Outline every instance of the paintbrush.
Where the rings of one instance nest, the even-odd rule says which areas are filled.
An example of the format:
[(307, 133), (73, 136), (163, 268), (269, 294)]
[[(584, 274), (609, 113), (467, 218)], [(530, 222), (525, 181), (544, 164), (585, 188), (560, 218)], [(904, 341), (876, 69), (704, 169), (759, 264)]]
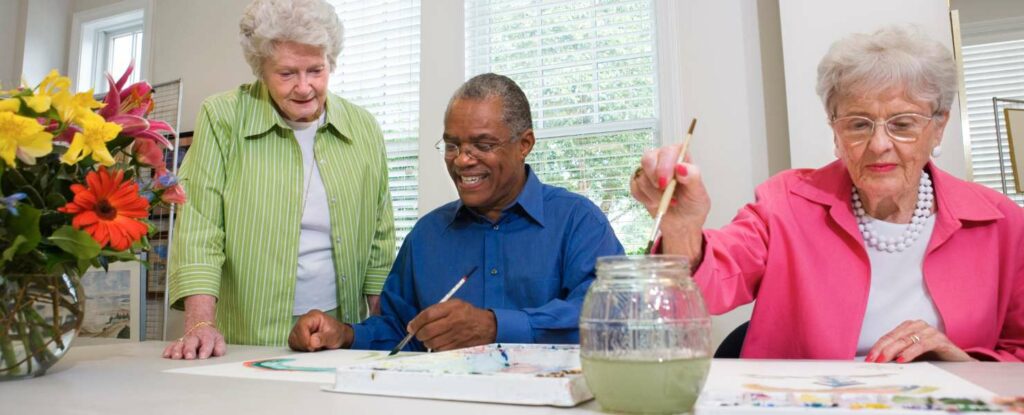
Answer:
[[(474, 266), (461, 278), (458, 281), (442, 299), (437, 304), (443, 303), (449, 300), (475, 271), (479, 267)], [(415, 334), (415, 332), (409, 332), (395, 348), (391, 350), (388, 356), (394, 356), (410, 341)]]
[[(673, 174), (666, 187), (662, 195), (658, 208), (654, 224), (645, 252), (648, 255), (652, 254), (653, 247), (655, 242), (660, 235), (660, 224), (671, 202), (677, 183)], [(697, 119), (693, 118), (690, 125), (682, 145), (676, 164), (683, 162), (696, 125)]]

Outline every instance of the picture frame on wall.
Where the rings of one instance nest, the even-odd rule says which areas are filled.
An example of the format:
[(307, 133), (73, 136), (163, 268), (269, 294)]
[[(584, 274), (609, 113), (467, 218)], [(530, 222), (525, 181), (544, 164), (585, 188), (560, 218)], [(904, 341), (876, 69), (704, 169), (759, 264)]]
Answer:
[(100, 268), (92, 268), (82, 276), (81, 283), (85, 298), (85, 314), (79, 336), (86, 337), (109, 338), (140, 341), (140, 317), (141, 305), (140, 292), (142, 263), (134, 262), (112, 262), (106, 271)]
[(1006, 133), (1009, 146), (1009, 154), (1011, 169), (1011, 174), (1014, 179), (1017, 193), (1024, 193), (1024, 108), (1004, 108), (1004, 117), (1006, 128)]

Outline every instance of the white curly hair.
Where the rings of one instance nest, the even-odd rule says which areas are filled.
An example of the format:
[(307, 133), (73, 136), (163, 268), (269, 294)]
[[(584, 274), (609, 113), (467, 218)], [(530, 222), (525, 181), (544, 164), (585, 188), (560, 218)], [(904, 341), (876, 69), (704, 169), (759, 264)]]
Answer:
[(246, 60), (257, 78), (261, 78), (262, 66), (265, 60), (273, 55), (276, 44), (282, 42), (294, 42), (318, 47), (322, 50), (332, 72), (336, 65), (337, 58), (342, 49), (343, 26), (333, 6), (323, 0), (255, 0), (246, 7), (239, 22), (240, 34), (240, 43)]
[(839, 99), (851, 93), (886, 89), (892, 87), (904, 87), (911, 99), (932, 102), (934, 114), (948, 111), (957, 92), (956, 68), (950, 50), (941, 43), (929, 37), (916, 27), (900, 26), (889, 26), (869, 34), (854, 34), (835, 42), (818, 66), (818, 77), (816, 90), (830, 118), (835, 118)]

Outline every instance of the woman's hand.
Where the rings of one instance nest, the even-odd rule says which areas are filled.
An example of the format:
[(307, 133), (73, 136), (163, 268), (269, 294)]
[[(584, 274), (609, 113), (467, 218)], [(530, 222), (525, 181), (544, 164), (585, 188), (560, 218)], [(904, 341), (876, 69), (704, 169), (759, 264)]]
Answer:
[(225, 355), (226, 351), (226, 344), (223, 336), (215, 326), (214, 321), (216, 313), (216, 296), (197, 294), (185, 298), (185, 334), (180, 338), (167, 345), (163, 353), (163, 358), (192, 360), (197, 358), (203, 359)]
[(920, 320), (909, 320), (902, 323), (894, 329), (880, 338), (869, 351), (865, 361), (882, 363), (894, 361), (904, 363), (916, 360), (965, 361), (975, 361), (969, 355), (950, 341), (942, 332)]
[(186, 323), (186, 327), (191, 327), (184, 336), (170, 343), (165, 349), (163, 353), (163, 357), (177, 360), (180, 359), (190, 360), (197, 359), (206, 359), (212, 356), (216, 357), (224, 355), (226, 351), (226, 344), (223, 336), (213, 324), (202, 324), (207, 322), (206, 320), (190, 324)]
[(674, 177), (677, 182), (672, 202), (661, 223), (664, 253), (683, 254), (695, 260), (700, 258), (702, 243), (702, 230), (710, 208), (710, 200), (702, 181), (699, 167), (689, 162), (676, 164), (682, 145), (676, 144), (646, 151), (641, 160), (641, 166), (633, 176), (630, 186), (633, 197), (643, 204), (652, 216), (656, 215), (662, 194), (670, 179)]

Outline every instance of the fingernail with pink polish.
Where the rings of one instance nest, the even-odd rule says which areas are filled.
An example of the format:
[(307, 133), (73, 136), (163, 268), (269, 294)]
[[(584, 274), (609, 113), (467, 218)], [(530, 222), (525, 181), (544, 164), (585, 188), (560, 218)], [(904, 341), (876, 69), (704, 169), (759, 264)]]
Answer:
[(678, 201), (674, 198), (672, 198), (670, 202), (670, 206), (674, 206), (678, 205)]
[(661, 189), (665, 189), (667, 185), (667, 178), (663, 177), (660, 177), (658, 181), (660, 190)]
[(895, 360), (899, 363), (905, 363), (905, 360), (903, 356), (900, 356)]
[(675, 169), (676, 173), (681, 176), (685, 177), (688, 173), (688, 172), (687, 168), (683, 165), (682, 164), (678, 164)]

